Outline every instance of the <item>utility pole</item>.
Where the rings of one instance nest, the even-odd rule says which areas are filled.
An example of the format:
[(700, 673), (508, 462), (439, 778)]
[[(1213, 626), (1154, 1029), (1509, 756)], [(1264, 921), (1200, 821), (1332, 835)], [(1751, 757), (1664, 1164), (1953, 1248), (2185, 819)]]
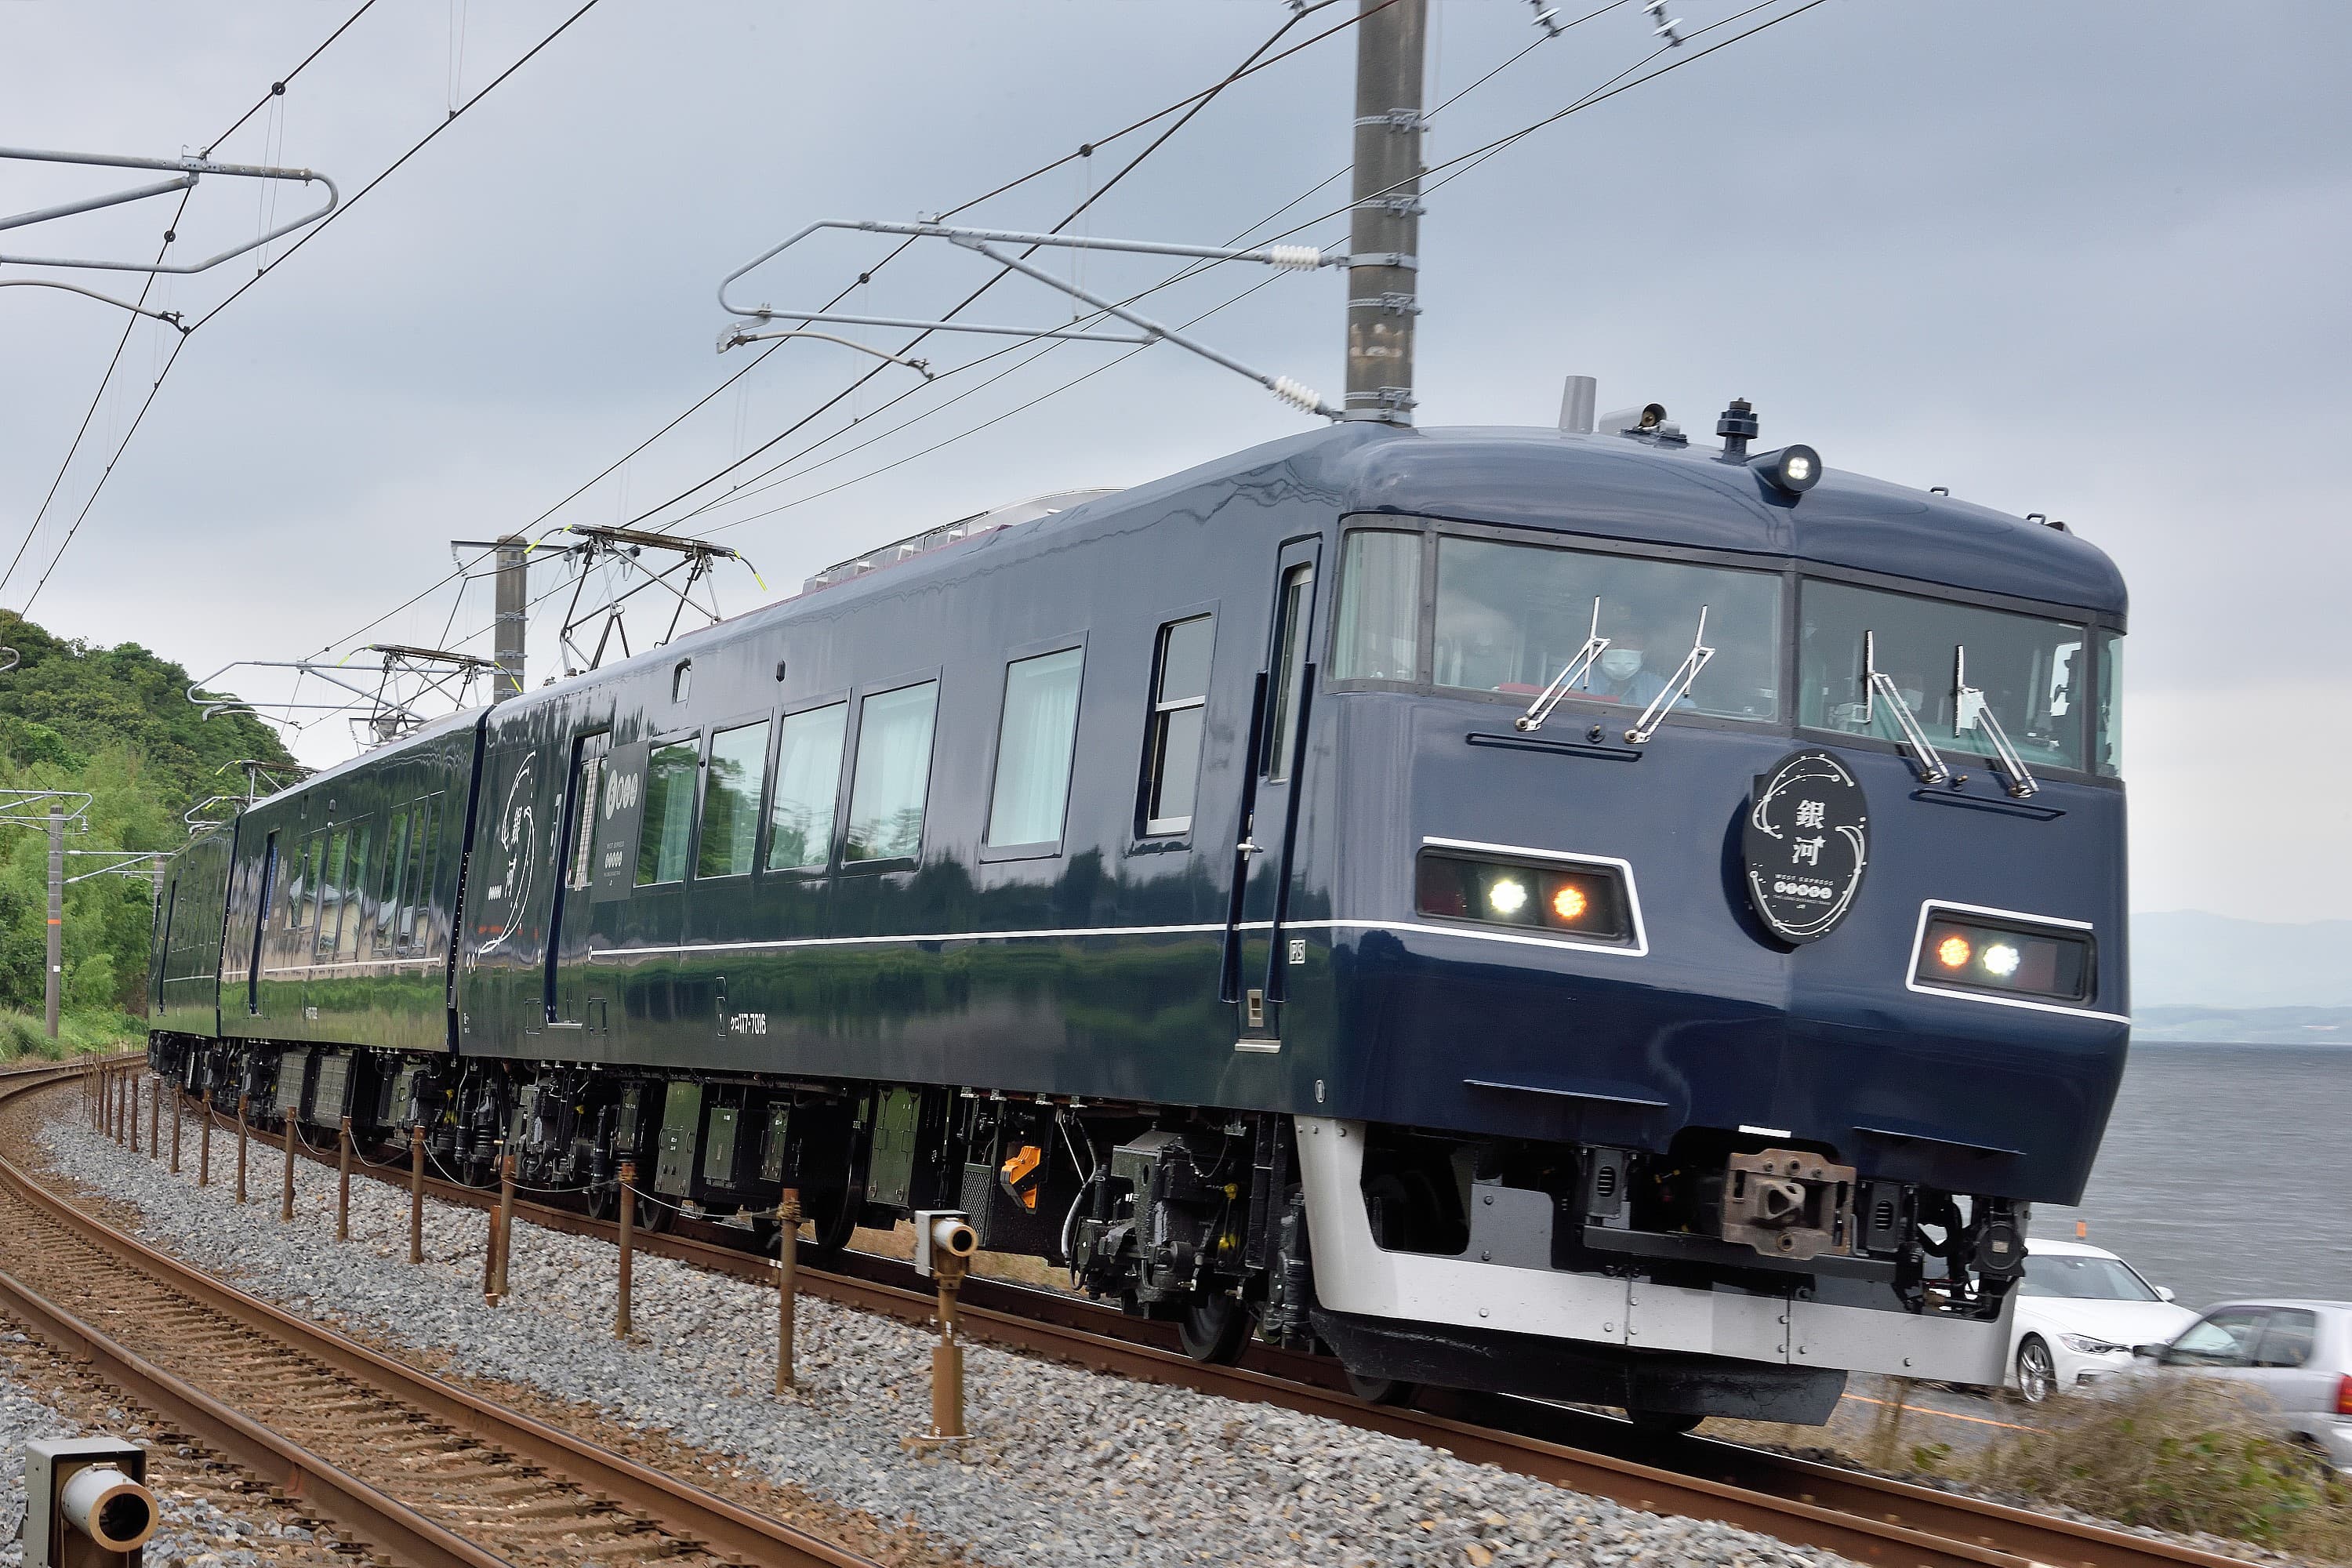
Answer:
[(1409, 426), (1412, 423), (1412, 357), (1417, 288), (1424, 61), (1428, 0), (1359, 0), (1358, 54), (1345, 403), (1348, 418)]
[(495, 657), (499, 668), (493, 682), (492, 701), (498, 703), (522, 693), (525, 688), (525, 638), (528, 618), (528, 595), (527, 541), (519, 535), (502, 536), (497, 542)]
[(53, 803), (47, 817), (48, 840), (47, 881), (46, 1005), (47, 1036), (53, 1040), (58, 1037), (61, 980), (61, 934), (64, 856), (63, 827), (66, 819)]

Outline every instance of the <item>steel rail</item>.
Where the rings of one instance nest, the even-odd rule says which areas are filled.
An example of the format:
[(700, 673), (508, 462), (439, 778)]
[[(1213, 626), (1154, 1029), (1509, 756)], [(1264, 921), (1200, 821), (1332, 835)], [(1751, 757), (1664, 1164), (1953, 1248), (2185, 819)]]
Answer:
[[(2247, 1568), (2247, 1560), (1711, 1438), (1654, 1439), (1614, 1419), (1558, 1405), (1425, 1390), (1427, 1409), (1370, 1405), (1346, 1393), (1335, 1362), (1252, 1343), (1238, 1366), (1200, 1363), (1181, 1353), (1172, 1324), (1134, 1319), (1074, 1296), (970, 1276), (963, 1285), (958, 1321), (970, 1337), (1094, 1370), (1281, 1407), (1448, 1449), (1458, 1456), (1653, 1512), (1716, 1520), (1885, 1568)], [(936, 1311), (935, 1296), (907, 1264), (852, 1252), (829, 1269), (801, 1264), (797, 1279), (808, 1294), (920, 1324)], [(705, 1237), (729, 1228), (688, 1219), (703, 1236), (635, 1229), (634, 1247), (740, 1279), (772, 1285), (775, 1268), (765, 1256)], [(548, 1229), (611, 1241), (618, 1226), (572, 1210), (518, 1200), (515, 1216)], [(428, 1176), (426, 1192), (445, 1201), (488, 1210), (497, 1193)], [(364, 1173), (404, 1188), (404, 1167)], [(330, 1154), (303, 1146), (314, 1162), (331, 1163)]]
[[(548, 1469), (717, 1552), (757, 1563), (822, 1568), (879, 1568), (871, 1561), (456, 1386), (252, 1297), (144, 1244), (54, 1195), (11, 1162), (0, 1157), (0, 1187), (123, 1264), (280, 1345), (380, 1391), (393, 1400)], [(5, 1274), (0, 1274), (0, 1304), (50, 1341), (87, 1357), (100, 1376), (372, 1542), (425, 1567), (502, 1568), (505, 1563), (140, 1357)], [(0, 1101), (75, 1077), (79, 1066), (0, 1076)], [(109, 1075), (144, 1064), (131, 1057), (106, 1063)]]

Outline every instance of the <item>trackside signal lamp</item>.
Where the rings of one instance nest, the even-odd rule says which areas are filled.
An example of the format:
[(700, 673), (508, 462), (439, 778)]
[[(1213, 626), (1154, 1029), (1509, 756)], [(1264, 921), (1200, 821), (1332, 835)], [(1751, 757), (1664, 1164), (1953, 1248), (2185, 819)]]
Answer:
[(1818, 453), (1809, 446), (1797, 444), (1749, 458), (1747, 464), (1775, 487), (1790, 496), (1802, 495), (1818, 482), (1822, 471), (1822, 464)]

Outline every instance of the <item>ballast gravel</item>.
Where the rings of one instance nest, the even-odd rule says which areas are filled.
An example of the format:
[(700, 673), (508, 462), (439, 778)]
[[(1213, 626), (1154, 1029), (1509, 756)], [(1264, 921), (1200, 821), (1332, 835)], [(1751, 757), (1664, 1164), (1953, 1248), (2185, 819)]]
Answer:
[(517, 1222), (509, 1252), (509, 1301), (493, 1310), (480, 1295), (487, 1215), (427, 1200), (425, 1266), (407, 1265), (407, 1194), (372, 1181), (353, 1181), (351, 1243), (333, 1241), (334, 1173), (298, 1162), (296, 1220), (277, 1219), (281, 1155), (257, 1142), (248, 1205), (234, 1204), (223, 1140), (215, 1134), (212, 1186), (195, 1186), (192, 1124), (182, 1176), (61, 1115), (42, 1134), (58, 1172), (138, 1208), (147, 1234), (194, 1262), (315, 1320), (447, 1358), (458, 1371), (521, 1383), (709, 1453), (711, 1471), (738, 1468), (955, 1543), (987, 1563), (1358, 1565), (1630, 1564), (1830, 1565), (1845, 1560), (1712, 1521), (1656, 1516), (1469, 1462), (1439, 1449), (1275, 1408), (1087, 1372), (967, 1342), (967, 1420), (973, 1436), (947, 1452), (916, 1452), (902, 1441), (928, 1426), (930, 1331), (805, 1296), (798, 1310), (798, 1388), (774, 1395), (774, 1292), (640, 1252), (635, 1261), (632, 1340), (614, 1339), (615, 1247)]

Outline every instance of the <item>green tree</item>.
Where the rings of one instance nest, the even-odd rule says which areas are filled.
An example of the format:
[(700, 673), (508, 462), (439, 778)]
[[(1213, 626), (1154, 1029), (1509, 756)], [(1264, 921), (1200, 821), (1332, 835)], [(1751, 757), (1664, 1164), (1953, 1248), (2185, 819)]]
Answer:
[[(212, 795), (243, 794), (245, 759), (291, 771), (295, 763), (271, 730), (247, 714), (226, 712), (207, 721), (185, 695), (191, 679), (185, 668), (131, 642), (107, 648), (59, 638), (13, 614), (0, 612), (0, 644), (18, 651), (18, 667), (0, 674), (0, 788), (76, 790), (91, 795), (85, 831), (69, 833), (68, 847), (175, 851), (189, 840), (183, 814)], [(153, 882), (144, 875), (95, 877), (68, 889), (62, 929), (67, 1002), (77, 1009), (142, 1012), (153, 914)], [(47, 836), (36, 826), (7, 828), (0, 838), (0, 1006), (37, 1011), (45, 994)], [(90, 864), (68, 860), (69, 876)]]

